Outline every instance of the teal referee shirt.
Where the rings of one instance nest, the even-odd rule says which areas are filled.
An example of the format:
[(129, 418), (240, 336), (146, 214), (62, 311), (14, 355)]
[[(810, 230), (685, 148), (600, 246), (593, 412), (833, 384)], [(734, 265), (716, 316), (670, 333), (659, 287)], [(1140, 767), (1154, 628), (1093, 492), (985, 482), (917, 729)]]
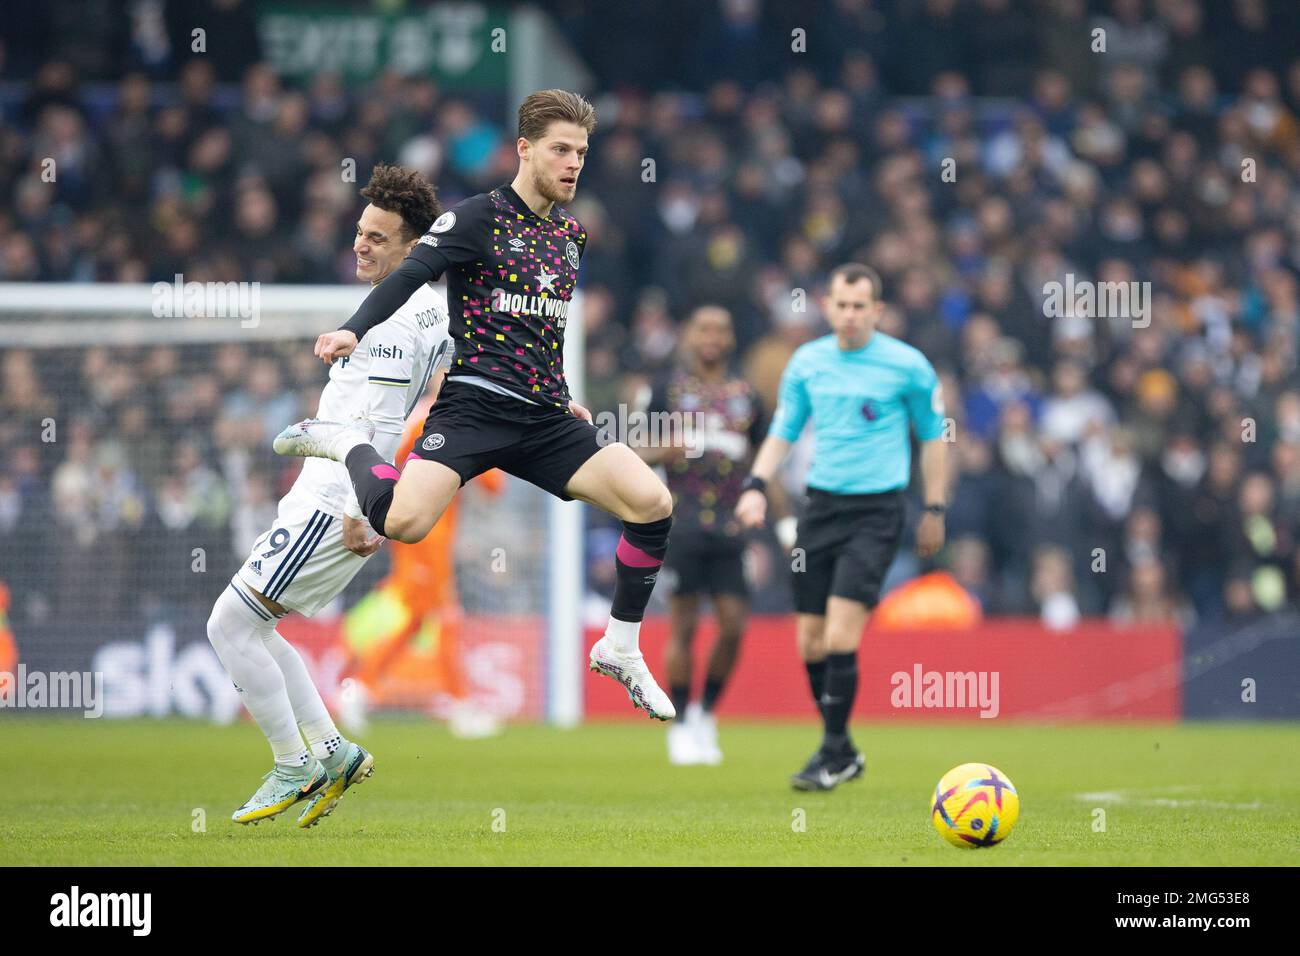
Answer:
[(921, 441), (940, 438), (944, 425), (944, 410), (940, 386), (932, 365), (918, 349), (877, 330), (860, 350), (842, 351), (834, 334), (822, 337), (797, 348), (781, 378), (779, 401), (770, 433), (794, 444), (810, 417), (814, 428), (814, 453), (807, 486), (838, 494), (866, 494), (905, 488), (910, 478), (909, 420)]

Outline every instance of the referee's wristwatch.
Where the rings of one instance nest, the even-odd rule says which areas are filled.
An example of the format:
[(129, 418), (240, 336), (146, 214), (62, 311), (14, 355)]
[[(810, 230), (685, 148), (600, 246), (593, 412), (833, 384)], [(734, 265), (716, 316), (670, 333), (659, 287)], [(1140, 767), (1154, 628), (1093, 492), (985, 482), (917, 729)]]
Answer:
[(937, 514), (942, 516), (946, 511), (946, 505), (941, 503), (931, 503), (923, 506), (923, 510), (927, 512)]

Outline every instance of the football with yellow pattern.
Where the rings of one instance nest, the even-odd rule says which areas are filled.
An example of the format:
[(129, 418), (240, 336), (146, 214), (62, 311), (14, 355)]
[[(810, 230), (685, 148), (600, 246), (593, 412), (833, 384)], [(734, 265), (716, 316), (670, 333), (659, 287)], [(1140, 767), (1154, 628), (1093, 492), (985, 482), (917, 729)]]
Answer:
[(1014, 827), (1019, 815), (1019, 793), (1005, 774), (988, 764), (968, 763), (952, 769), (941, 778), (934, 792), (931, 808), (932, 823), (942, 836), (955, 846), (969, 848), (994, 846), (1004, 840)]

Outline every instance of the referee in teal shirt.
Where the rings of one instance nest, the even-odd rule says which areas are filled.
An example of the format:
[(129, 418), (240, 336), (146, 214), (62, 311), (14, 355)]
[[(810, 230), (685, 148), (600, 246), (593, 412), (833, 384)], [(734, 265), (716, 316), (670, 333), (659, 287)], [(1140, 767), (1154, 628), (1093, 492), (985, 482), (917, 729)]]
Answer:
[(944, 544), (945, 474), (944, 411), (939, 383), (932, 365), (918, 349), (875, 329), (882, 307), (879, 276), (866, 265), (848, 263), (833, 270), (823, 308), (833, 333), (800, 346), (783, 372), (777, 410), (735, 510), (744, 527), (761, 527), (766, 516), (766, 486), (808, 422), (813, 423), (815, 448), (808, 479), (808, 506), (799, 527), (792, 573), (799, 648), (824, 725), (823, 744), (791, 782), (800, 790), (829, 790), (864, 773), (865, 759), (850, 739), (847, 726), (858, 683), (857, 652), (870, 610), (877, 604), (882, 579), (897, 553), (905, 518), (904, 492), (910, 479), (909, 423), (920, 440), (925, 512), (917, 532), (917, 554), (926, 558)]

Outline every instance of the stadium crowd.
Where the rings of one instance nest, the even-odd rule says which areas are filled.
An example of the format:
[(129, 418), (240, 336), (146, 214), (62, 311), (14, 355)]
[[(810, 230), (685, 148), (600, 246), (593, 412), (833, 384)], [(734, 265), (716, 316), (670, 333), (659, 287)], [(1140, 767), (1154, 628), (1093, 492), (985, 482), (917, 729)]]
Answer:
[[(992, 613), (1035, 613), (1063, 626), (1085, 613), (1143, 622), (1245, 617), (1300, 603), (1300, 379), (1295, 372), (1300, 312), (1300, 78), (1294, 6), (1255, 0), (1082, 1), (930, 0), (891, 8), (861, 0), (828, 0), (808, 23), (807, 54), (792, 52), (787, 18), (752, 0), (727, 0), (679, 44), (664, 31), (632, 32), (645, 5), (611, 5), (633, 23), (599, 34), (597, 16), (570, 4), (558, 20), (598, 75), (600, 123), (573, 210), (590, 231), (581, 279), (588, 346), (586, 403), (596, 411), (644, 401), (650, 382), (674, 361), (678, 323), (699, 302), (725, 304), (736, 323), (739, 362), (770, 406), (790, 353), (826, 330), (815, 303), (828, 268), (852, 258), (870, 263), (885, 277), (883, 330), (919, 346), (941, 373), (955, 441), (947, 546), (938, 559)], [(284, 83), (245, 45), (238, 69), (215, 55), (149, 67), (124, 39), (117, 62), (90, 68), (73, 54), (24, 64), (8, 27), (0, 76), (25, 79), (24, 94), (0, 99), (0, 282), (234, 281), (352, 283), (357, 188), (380, 159), (423, 168), (448, 204), (509, 179), (514, 167), (513, 134), (486, 105), (392, 73), (356, 88), (324, 71), (302, 86)], [(0, 573), (28, 615), (92, 585), (94, 607), (135, 606), (159, 567), (176, 577), (147, 587), (202, 604), (209, 586), (188, 572), (194, 547), (238, 558), (297, 469), (268, 453), (271, 435), (314, 405), (324, 373), (308, 349), (243, 345), (123, 349), (108, 343), (89, 349), (5, 349), (0, 366)], [(1047, 313), (1044, 288), (1067, 281), (1133, 283), (1150, 292), (1145, 311)], [(116, 81), (111, 97), (86, 96), (95, 68)], [(923, 570), (905, 545), (894, 580)], [(1090, 50), (1092, 29), (1105, 29), (1106, 53)], [(340, 177), (341, 159), (354, 159), (358, 183)], [(45, 157), (56, 160), (56, 181), (41, 178)], [(47, 419), (57, 423), (57, 441), (41, 440)]]

